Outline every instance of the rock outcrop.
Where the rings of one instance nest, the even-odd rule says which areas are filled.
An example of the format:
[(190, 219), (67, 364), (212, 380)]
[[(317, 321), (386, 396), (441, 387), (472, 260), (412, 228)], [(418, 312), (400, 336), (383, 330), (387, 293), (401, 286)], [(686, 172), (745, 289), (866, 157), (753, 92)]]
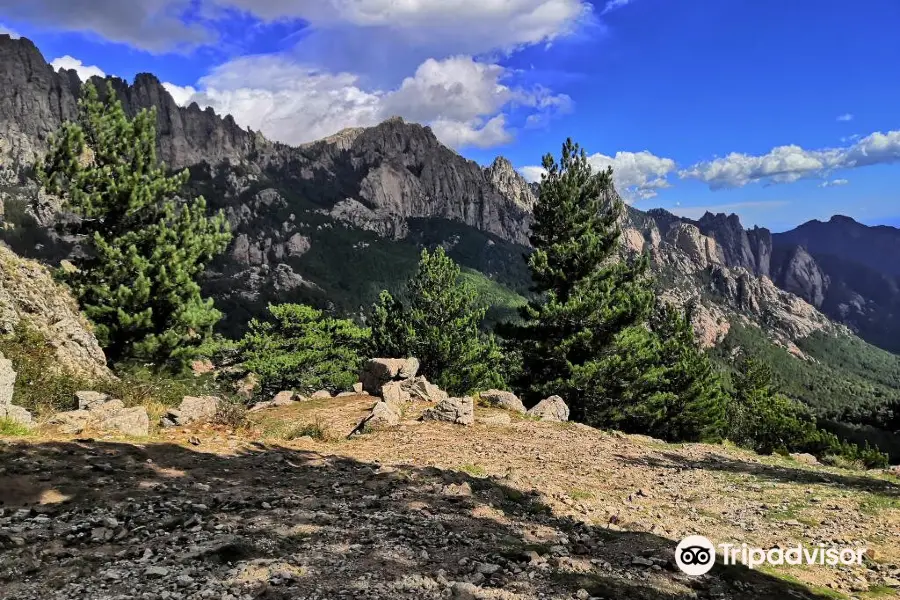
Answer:
[(402, 381), (414, 378), (419, 370), (419, 361), (415, 358), (396, 359), (384, 358), (377, 358), (368, 360), (360, 374), (360, 382), (364, 391), (375, 396), (381, 395), (382, 387), (387, 383), (393, 381)]
[(570, 411), (568, 406), (562, 398), (558, 396), (552, 396), (541, 401), (536, 405), (527, 411), (528, 415), (539, 419), (543, 421), (551, 421), (564, 422), (569, 420)]
[(426, 410), (420, 418), (424, 421), (438, 421), (451, 423), (461, 425), (470, 425), (474, 423), (474, 402), (473, 398), (468, 396), (461, 398), (447, 398), (434, 407)]
[(30, 427), (33, 423), (33, 418), (30, 412), (25, 408), (12, 404), (15, 383), (17, 375), (13, 368), (11, 361), (7, 359), (0, 353), (0, 419), (4, 419), (22, 425)]
[(54, 350), (60, 370), (81, 377), (92, 379), (107, 379), (113, 376), (107, 367), (104, 354), (92, 332), (90, 324), (80, 313), (77, 304), (66, 288), (54, 281), (48, 269), (34, 261), (22, 259), (0, 243), (0, 334), (12, 334), (21, 326), (26, 326), (38, 332)]
[[(48, 424), (57, 427), (61, 433), (72, 435), (80, 434), (87, 429), (91, 429), (101, 432), (137, 437), (145, 437), (149, 435), (150, 427), (150, 420), (146, 408), (142, 407), (126, 408), (123, 402), (117, 399), (108, 400), (108, 395), (93, 392), (78, 392), (76, 396), (80, 408), (76, 410), (57, 413), (48, 420)], [(88, 402), (81, 402), (86, 398), (90, 398)]]
[(482, 401), (493, 407), (499, 408), (523, 414), (527, 411), (523, 403), (516, 395), (511, 392), (491, 389), (478, 394)]

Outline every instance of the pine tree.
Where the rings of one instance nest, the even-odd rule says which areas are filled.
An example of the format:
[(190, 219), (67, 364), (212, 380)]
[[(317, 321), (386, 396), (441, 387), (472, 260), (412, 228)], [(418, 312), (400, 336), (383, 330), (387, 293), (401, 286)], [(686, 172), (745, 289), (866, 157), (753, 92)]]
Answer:
[(348, 320), (327, 317), (321, 312), (305, 305), (283, 304), (268, 306), (269, 318), (264, 320), (254, 319), (250, 322), (248, 332), (235, 346), (236, 363), (246, 371), (254, 373), (260, 378), (261, 392), (269, 394), (291, 389), (305, 393), (311, 393), (325, 388), (334, 392), (346, 390), (356, 382), (370, 332)]
[(563, 146), (559, 164), (549, 153), (543, 160), (544, 174), (534, 212), (531, 239), (534, 251), (528, 259), (536, 298), (520, 311), (523, 324), (508, 326), (501, 329), (521, 353), (523, 364), (520, 387), (528, 400), (534, 401), (551, 394), (559, 394), (569, 402), (574, 418), (586, 420), (589, 405), (596, 415), (607, 411), (605, 407), (625, 402), (621, 393), (647, 374), (641, 366), (652, 362), (654, 341), (644, 326), (655, 298), (646, 274), (649, 264), (646, 254), (634, 259), (618, 259), (621, 234), (619, 222), (624, 210), (622, 201), (613, 190), (611, 169), (594, 173), (583, 150), (569, 138)]
[(644, 348), (650, 348), (651, 352), (645, 352), (648, 362), (642, 368), (643, 376), (638, 378), (639, 385), (637, 391), (642, 397), (633, 398), (633, 402), (621, 404), (621, 410), (610, 420), (619, 422), (623, 430), (641, 431), (655, 437), (672, 441), (719, 441), (725, 433), (726, 412), (729, 399), (720, 376), (709, 357), (698, 345), (691, 323), (691, 308), (682, 311), (665, 302), (657, 307), (650, 321), (649, 335), (654, 339), (644, 342)]
[(452, 394), (461, 394), (503, 385), (502, 379), (498, 373), (498, 367), (502, 360), (499, 348), (491, 336), (486, 335), (479, 329), (487, 309), (477, 307), (475, 289), (460, 278), (460, 267), (438, 247), (433, 253), (423, 250), (417, 271), (407, 283), (403, 294), (405, 302), (394, 299), (389, 292), (383, 291), (371, 317), (373, 353), (380, 356), (413, 356), (419, 359), (421, 366), (420, 372)]
[(37, 172), (48, 191), (63, 197), (71, 209), (81, 217), (80, 230), (87, 256), (76, 260), (77, 271), (65, 275), (111, 361), (133, 358), (158, 362), (188, 358), (192, 349), (209, 336), (222, 315), (214, 308), (211, 300), (203, 299), (197, 280), (207, 262), (225, 249), (231, 237), (223, 214), (208, 217), (204, 198), (179, 203), (175, 197), (188, 181), (188, 171), (170, 175), (156, 157), (155, 110), (144, 110), (129, 120), (111, 85), (103, 101), (92, 84), (84, 85), (78, 123), (67, 122), (52, 140), (50, 151)]

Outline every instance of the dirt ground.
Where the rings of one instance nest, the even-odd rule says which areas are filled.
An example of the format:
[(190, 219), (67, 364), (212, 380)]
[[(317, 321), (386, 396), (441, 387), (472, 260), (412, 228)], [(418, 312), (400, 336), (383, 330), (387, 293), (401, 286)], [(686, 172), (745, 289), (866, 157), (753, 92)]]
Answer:
[[(237, 432), (213, 425), (160, 431), (144, 441), (82, 434), (78, 440), (46, 431), (25, 438), (0, 440), (0, 599), (139, 598), (146, 600), (276, 598), (566, 598), (649, 599), (728, 598), (900, 598), (900, 479), (885, 473), (848, 471), (804, 464), (780, 457), (761, 457), (727, 446), (665, 444), (648, 438), (603, 432), (576, 424), (539, 422), (479, 406), (472, 427), (418, 422), (415, 409), (398, 428), (345, 438), (373, 405), (372, 397), (353, 396), (305, 403), (252, 413), (253, 427)], [(822, 544), (869, 548), (862, 567), (802, 566), (755, 569), (717, 564), (707, 576), (689, 577), (673, 566), (676, 542), (690, 534), (763, 548)]]

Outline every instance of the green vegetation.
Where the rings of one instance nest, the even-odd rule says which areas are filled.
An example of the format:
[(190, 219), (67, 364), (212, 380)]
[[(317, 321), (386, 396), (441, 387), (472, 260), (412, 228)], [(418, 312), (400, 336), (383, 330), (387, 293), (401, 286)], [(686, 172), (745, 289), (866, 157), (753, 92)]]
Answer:
[(265, 320), (251, 320), (246, 336), (235, 342), (226, 340), (212, 343), (200, 351), (216, 358), (219, 364), (238, 368), (238, 372), (256, 374), (260, 381), (260, 391), (267, 395), (283, 390), (295, 390), (307, 394), (323, 389), (334, 392), (346, 390), (356, 382), (368, 338), (368, 331), (347, 320), (331, 318), (308, 306), (292, 304), (269, 306), (269, 318)]
[(0, 418), (0, 436), (23, 437), (30, 435), (32, 432), (30, 428), (19, 423), (6, 418)]
[(39, 412), (69, 410), (74, 400), (74, 393), (87, 387), (90, 383), (80, 379), (60, 368), (55, 350), (43, 334), (22, 319), (12, 334), (0, 337), (0, 352), (11, 361), (14, 369), (17, 373), (13, 395), (15, 403), (29, 410)]
[(461, 268), (438, 247), (433, 253), (423, 250), (417, 272), (407, 283), (404, 291), (405, 303), (384, 290), (370, 317), (372, 330), (371, 345), (373, 354), (380, 356), (416, 356), (421, 362), (420, 372), (452, 394), (461, 394), (504, 385), (498, 367), (503, 361), (502, 355), (492, 336), (485, 334), (479, 329), (487, 311), (477, 306), (475, 289), (461, 275)]
[(88, 252), (76, 261), (77, 269), (62, 274), (72, 288), (110, 360), (135, 359), (152, 361), (160, 365), (172, 361), (180, 362), (191, 356), (192, 351), (210, 336), (221, 315), (210, 300), (202, 298), (197, 280), (207, 263), (226, 248), (231, 236), (223, 213), (209, 219), (203, 197), (181, 203), (176, 198), (188, 180), (188, 171), (170, 176), (156, 158), (156, 112), (144, 110), (129, 120), (110, 83), (104, 102), (91, 84), (86, 84), (80, 104), (79, 122), (66, 122), (51, 143), (51, 149), (37, 172), (48, 192), (64, 197), (69, 208), (82, 217), (78, 231)]
[(521, 309), (521, 323), (505, 325), (500, 329), (522, 361), (518, 386), (531, 402), (556, 393), (568, 401), (574, 418), (593, 425), (651, 434), (669, 440), (711, 440), (721, 438), (726, 396), (707, 356), (698, 349), (688, 318), (668, 306), (653, 310), (655, 302), (647, 254), (634, 259), (617, 259), (621, 241), (620, 221), (625, 207), (612, 188), (612, 170), (594, 173), (583, 150), (567, 139), (559, 164), (551, 154), (543, 158), (546, 174), (542, 179), (531, 238), (535, 251), (530, 255), (529, 266), (537, 296)]

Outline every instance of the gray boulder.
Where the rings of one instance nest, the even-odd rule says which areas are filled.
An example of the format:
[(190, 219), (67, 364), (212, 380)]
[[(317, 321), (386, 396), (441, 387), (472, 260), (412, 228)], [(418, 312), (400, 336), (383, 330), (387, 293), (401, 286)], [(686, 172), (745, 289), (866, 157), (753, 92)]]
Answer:
[(492, 407), (500, 408), (522, 414), (526, 413), (526, 409), (521, 400), (514, 394), (510, 392), (493, 389), (479, 393), (480, 398)]
[(93, 408), (88, 411), (91, 416), (91, 419), (97, 421), (102, 421), (126, 408), (122, 400), (114, 399)]
[(320, 390), (312, 394), (311, 399), (315, 400), (324, 399), (331, 399), (332, 395), (329, 391), (325, 390)]
[(381, 395), (384, 402), (398, 410), (402, 410), (403, 406), (411, 401), (410, 394), (404, 388), (402, 382), (393, 381), (385, 384), (382, 388)]
[(178, 408), (169, 410), (166, 415), (162, 420), (163, 427), (182, 426), (202, 422), (207, 422), (212, 420), (216, 415), (221, 401), (219, 398), (210, 396), (198, 397), (189, 397), (184, 397)]
[(48, 424), (57, 426), (62, 433), (69, 434), (80, 434), (87, 426), (91, 419), (91, 413), (86, 410), (74, 410), (55, 414), (49, 419)]
[(148, 414), (144, 407), (135, 407), (127, 409), (120, 409), (106, 416), (103, 420), (99, 422), (99, 428), (104, 431), (120, 433), (124, 435), (136, 437), (145, 437), (149, 435), (150, 422)]
[(370, 416), (366, 420), (364, 424), (373, 427), (384, 427), (395, 426), (399, 424), (401, 420), (402, 414), (398, 407), (389, 403), (384, 401), (380, 401), (374, 406)]
[(568, 421), (570, 412), (568, 407), (561, 397), (557, 396), (552, 396), (543, 400), (526, 412), (526, 414), (538, 418), (543, 421), (554, 421), (563, 422)]
[(78, 410), (92, 410), (96, 407), (102, 405), (110, 400), (110, 396), (103, 393), (92, 391), (79, 391), (75, 393)]
[(0, 352), (0, 406), (10, 405), (12, 402), (15, 381), (17, 375), (10, 360), (5, 358)]
[(425, 411), (421, 418), (425, 421), (440, 421), (463, 425), (470, 425), (474, 423), (474, 400), (470, 397), (462, 398), (449, 398), (441, 402), (436, 406)]
[(271, 405), (277, 407), (286, 406), (290, 406), (296, 402), (296, 394), (292, 391), (281, 391), (274, 396), (271, 402)]
[(24, 408), (16, 405), (8, 404), (0, 404), (0, 419), (5, 419), (24, 426), (30, 427), (34, 425), (34, 420), (30, 412)]
[(363, 386), (363, 390), (373, 395), (380, 395), (382, 386), (389, 381), (410, 379), (415, 377), (419, 368), (419, 361), (415, 358), (396, 359), (384, 358), (378, 358), (367, 361), (360, 374), (360, 382)]
[(431, 383), (423, 375), (415, 378), (405, 380), (400, 384), (412, 401), (420, 401), (432, 403), (439, 403), (446, 399), (450, 396), (436, 385)]

